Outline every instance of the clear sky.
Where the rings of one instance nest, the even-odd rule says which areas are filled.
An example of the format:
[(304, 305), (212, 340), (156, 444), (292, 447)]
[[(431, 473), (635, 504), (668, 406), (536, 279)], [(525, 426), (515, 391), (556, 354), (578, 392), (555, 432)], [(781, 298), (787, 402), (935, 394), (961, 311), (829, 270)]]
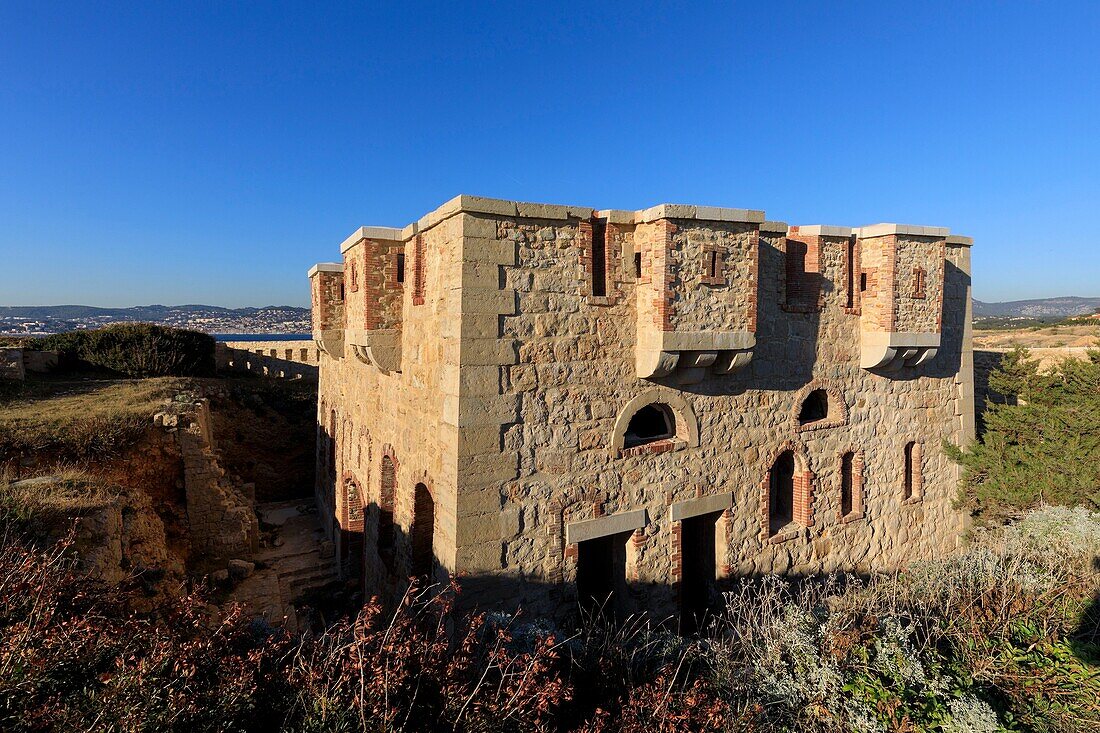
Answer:
[(644, 6), (639, 3), (281, 3), (205, 2), (55, 3), (0, 1), (0, 304), (308, 304), (307, 267), (339, 257), (338, 244), (359, 225), (403, 226), (458, 193), (629, 210), (665, 202), (757, 208), (786, 223), (858, 225), (882, 221), (945, 226), (974, 238), (974, 295), (983, 301), (1100, 293), (1100, 6), (1094, 3), (735, 3)]

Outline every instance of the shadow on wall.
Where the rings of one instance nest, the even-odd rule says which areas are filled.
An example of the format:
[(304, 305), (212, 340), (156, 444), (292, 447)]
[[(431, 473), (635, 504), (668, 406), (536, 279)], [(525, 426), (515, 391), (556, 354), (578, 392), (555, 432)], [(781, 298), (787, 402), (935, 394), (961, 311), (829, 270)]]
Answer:
[(215, 349), (216, 364), (219, 371), (235, 373), (247, 373), (276, 378), (317, 380), (318, 376), (318, 358), (315, 345), (311, 342), (303, 341), (301, 346), (297, 345), (263, 346), (248, 349), (225, 343), (217, 342)]
[[(564, 626), (574, 623), (583, 616), (618, 624), (644, 615), (652, 608), (674, 609), (665, 616), (650, 616), (651, 621), (679, 633), (693, 634), (724, 605), (723, 594), (737, 590), (742, 583), (765, 577), (756, 573), (716, 579), (717, 563), (713, 517), (695, 517), (700, 532), (686, 532), (681, 551), (681, 580), (671, 584), (631, 579), (627, 559), (632, 532), (604, 536), (577, 543), (576, 576), (559, 583), (523, 578), (514, 573), (463, 575), (452, 578), (437, 556), (431, 542), (435, 536), (434, 517), (429, 534), (428, 522), (401, 527), (374, 502), (365, 507), (363, 532), (337, 531), (343, 576), (361, 588), (363, 600), (377, 596), (389, 613), (397, 608), (415, 578), (420, 588), (428, 585), (447, 586), (453, 579), (459, 588), (455, 606), (463, 612), (521, 612), (530, 617), (550, 620)], [(805, 581), (819, 581), (820, 575), (785, 574), (784, 579), (796, 588)], [(866, 582), (868, 575), (852, 573), (833, 581), (841, 588), (848, 582)]]

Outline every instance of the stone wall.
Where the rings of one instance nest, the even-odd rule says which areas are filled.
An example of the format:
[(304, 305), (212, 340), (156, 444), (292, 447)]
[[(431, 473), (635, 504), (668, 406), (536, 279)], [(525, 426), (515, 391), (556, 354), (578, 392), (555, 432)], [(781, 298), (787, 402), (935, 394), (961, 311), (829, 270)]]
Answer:
[(269, 377), (299, 379), (316, 379), (320, 351), (313, 341), (301, 339), (282, 341), (252, 341), (220, 342), (216, 344), (215, 357), (218, 370), (224, 372), (245, 372)]
[(25, 377), (25, 371), (23, 357), (23, 350), (19, 348), (0, 348), (0, 379), (4, 379), (22, 381)]
[[(741, 575), (884, 569), (954, 550), (965, 521), (952, 507), (959, 472), (939, 449), (944, 438), (965, 443), (973, 434), (973, 386), (969, 324), (969, 247), (939, 240), (940, 265), (922, 238), (919, 257), (929, 257), (925, 296), (944, 306), (938, 353), (927, 363), (883, 373), (860, 367), (861, 316), (849, 303), (847, 237), (818, 236), (805, 269), (817, 276), (813, 307), (789, 309), (786, 281), (789, 241), (787, 227), (743, 212), (740, 219), (703, 207), (661, 207), (655, 218), (600, 211), (606, 224), (606, 295), (593, 295), (592, 210), (460, 197), (402, 231), (407, 253), (419, 241), (426, 247), (424, 305), (403, 299), (400, 371), (387, 374), (356, 359), (321, 357), (319, 494), (340, 519), (349, 474), (364, 488), (367, 588), (385, 590), (387, 571), (377, 552), (386, 466), (397, 466), (395, 519), (398, 537), (414, 529), (413, 488), (418, 481), (430, 486), (436, 505), (434, 552), (441, 570), (463, 575), (466, 603), (554, 612), (573, 606), (580, 542), (605, 537), (623, 538), (627, 606), (665, 612), (675, 607), (683, 566), (683, 519), (706, 515), (713, 524), (717, 580)], [(640, 333), (653, 324), (661, 335), (679, 328), (710, 344), (732, 331), (751, 334), (751, 363), (723, 374), (637, 378), (634, 352)], [(768, 529), (770, 475), (778, 457), (789, 451), (794, 463), (794, 521), (778, 533)], [(659, 404), (674, 418), (673, 436), (638, 449), (624, 449), (623, 435), (635, 410)], [(800, 424), (800, 408), (816, 389), (828, 394), (829, 418), (816, 424)], [(841, 516), (841, 466), (855, 467), (856, 510)], [(881, 251), (862, 262), (876, 288), (893, 266)], [(706, 367), (715, 357), (687, 349), (679, 358)], [(407, 570), (409, 549), (398, 542), (396, 563)], [(723, 255), (719, 273), (711, 273), (711, 252)], [(893, 317), (893, 303), (882, 305), (884, 319)], [(630, 267), (640, 254), (641, 277)]]
[(190, 399), (183, 395), (155, 417), (155, 423), (176, 435), (181, 453), (192, 566), (200, 570), (222, 567), (231, 559), (251, 557), (258, 547), (259, 535), (258, 520), (253, 508), (254, 497), (249, 495), (247, 486), (235, 486), (219, 463), (212, 428), (208, 401), (204, 399)]

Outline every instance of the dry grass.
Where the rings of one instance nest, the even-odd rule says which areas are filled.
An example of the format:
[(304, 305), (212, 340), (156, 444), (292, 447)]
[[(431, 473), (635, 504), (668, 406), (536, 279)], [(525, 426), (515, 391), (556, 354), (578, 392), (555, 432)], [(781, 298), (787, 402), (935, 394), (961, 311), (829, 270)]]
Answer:
[(54, 454), (57, 460), (77, 462), (92, 458), (106, 457), (131, 444), (149, 424), (159, 406), (182, 386), (179, 379), (159, 378), (139, 380), (29, 381), (19, 393), (0, 403), (0, 461), (43, 452)]
[(47, 476), (14, 482), (6, 476), (0, 476), (0, 515), (25, 527), (45, 531), (53, 529), (64, 530), (74, 518), (93, 512), (110, 504), (119, 496), (120, 488), (108, 485), (82, 470), (73, 468), (59, 468)]
[(1055, 325), (1057, 326), (995, 330), (975, 331), (973, 339), (975, 348), (1012, 348), (1018, 345), (1031, 349), (1040, 348), (1093, 347), (1100, 338), (1100, 325)]

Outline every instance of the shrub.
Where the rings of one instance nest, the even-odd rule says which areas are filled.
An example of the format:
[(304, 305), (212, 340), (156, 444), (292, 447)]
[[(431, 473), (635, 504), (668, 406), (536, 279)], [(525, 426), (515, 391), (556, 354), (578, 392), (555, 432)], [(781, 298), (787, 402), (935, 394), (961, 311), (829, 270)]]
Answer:
[(1015, 517), (1046, 503), (1100, 509), (1100, 350), (1089, 350), (1087, 360), (1067, 359), (1044, 372), (1023, 348), (1008, 354), (999, 368), (990, 374), (990, 388), (1005, 401), (989, 405), (983, 416), (985, 428), (980, 440), (963, 451), (953, 445), (944, 446), (949, 455), (964, 467), (960, 498), (982, 522), (996, 522)]
[(77, 573), (63, 548), (33, 551), (0, 530), (0, 730), (471, 731), (579, 730), (648, 733), (659, 731), (926, 731), (983, 733), (1002, 730), (1071, 733), (1100, 727), (1100, 668), (1094, 665), (1100, 630), (1086, 607), (1100, 603), (1100, 579), (1091, 564), (1100, 552), (1100, 516), (1081, 509), (1044, 508), (1004, 531), (980, 531), (970, 547), (952, 559), (923, 562), (903, 572), (857, 581), (837, 577), (798, 582), (772, 577), (748, 580), (726, 596), (726, 610), (701, 639), (679, 638), (640, 618), (620, 627), (590, 619), (569, 638), (517, 617), (456, 614), (452, 592), (409, 594), (394, 614), (370, 603), (357, 618), (296, 639), (235, 612), (219, 622), (207, 617), (201, 593), (185, 594), (161, 608), (157, 619), (136, 617), (126, 609), (124, 587), (102, 587)]
[(61, 353), (61, 368), (71, 368), (89, 365), (132, 377), (171, 376), (209, 376), (215, 373), (215, 342), (212, 336), (194, 331), (170, 328), (149, 324), (115, 324), (100, 329), (70, 332), (43, 337), (36, 346), (44, 350), (55, 350)]

